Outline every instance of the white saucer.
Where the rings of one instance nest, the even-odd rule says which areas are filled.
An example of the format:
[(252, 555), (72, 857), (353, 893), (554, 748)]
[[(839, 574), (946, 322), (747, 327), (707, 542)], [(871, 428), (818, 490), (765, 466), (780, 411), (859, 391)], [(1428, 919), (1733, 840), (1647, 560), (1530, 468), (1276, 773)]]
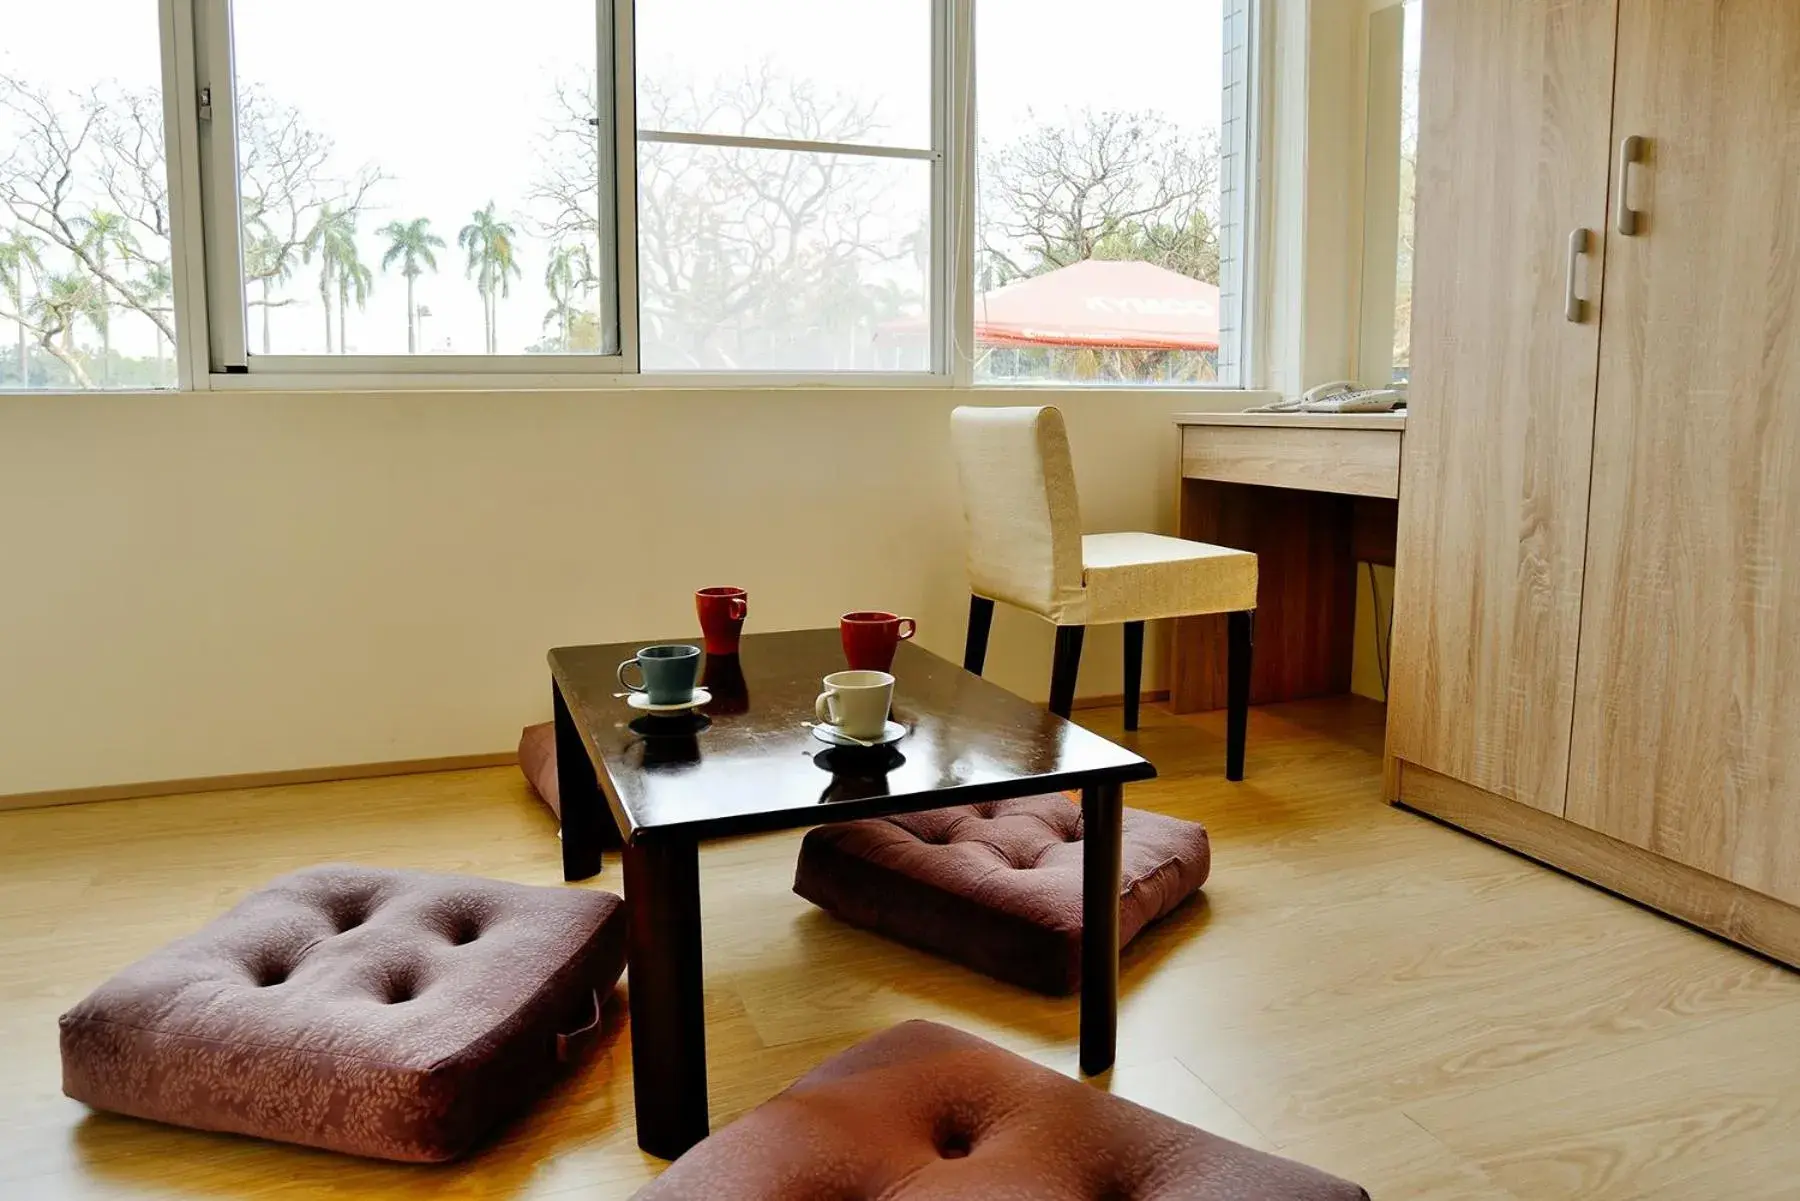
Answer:
[(636, 710), (652, 713), (672, 713), (683, 712), (710, 703), (713, 699), (712, 694), (705, 688), (696, 688), (689, 699), (680, 702), (667, 704), (654, 704), (649, 701), (647, 692), (631, 692), (626, 699), (628, 706)]
[(907, 735), (908, 731), (906, 727), (896, 721), (888, 720), (880, 737), (872, 739), (858, 740), (842, 733), (835, 727), (822, 724), (814, 724), (811, 729), (814, 738), (835, 746), (850, 747), (878, 746), (891, 744), (898, 741)]

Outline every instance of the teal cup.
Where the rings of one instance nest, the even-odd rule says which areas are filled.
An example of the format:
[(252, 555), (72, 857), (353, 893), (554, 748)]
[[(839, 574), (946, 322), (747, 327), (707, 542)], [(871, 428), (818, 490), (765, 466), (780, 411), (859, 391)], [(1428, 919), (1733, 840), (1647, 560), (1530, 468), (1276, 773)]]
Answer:
[[(621, 686), (632, 692), (644, 693), (651, 704), (660, 705), (679, 704), (691, 699), (698, 681), (701, 659), (700, 648), (690, 645), (657, 645), (641, 649), (634, 658), (622, 662), (617, 669), (617, 677)], [(627, 678), (628, 669), (637, 668), (641, 680), (635, 684)]]

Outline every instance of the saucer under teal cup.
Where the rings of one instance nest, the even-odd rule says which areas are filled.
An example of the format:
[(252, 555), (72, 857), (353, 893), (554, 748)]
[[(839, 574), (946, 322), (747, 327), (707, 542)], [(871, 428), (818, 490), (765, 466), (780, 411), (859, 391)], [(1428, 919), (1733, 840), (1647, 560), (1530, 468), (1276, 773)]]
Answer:
[[(660, 705), (677, 704), (692, 698), (699, 677), (701, 654), (700, 648), (692, 645), (669, 644), (646, 647), (638, 651), (636, 656), (621, 663), (617, 670), (617, 678), (621, 686), (633, 692), (645, 693), (650, 703)], [(641, 682), (635, 684), (626, 678), (627, 670), (634, 666), (640, 670)]]

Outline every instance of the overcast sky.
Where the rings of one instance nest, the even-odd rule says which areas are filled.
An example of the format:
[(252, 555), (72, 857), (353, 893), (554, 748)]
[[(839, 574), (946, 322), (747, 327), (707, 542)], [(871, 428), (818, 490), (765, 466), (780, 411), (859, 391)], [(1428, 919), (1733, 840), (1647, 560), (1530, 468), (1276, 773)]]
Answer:
[[(349, 347), (364, 353), (404, 353), (406, 337), (404, 281), (378, 271), (383, 244), (373, 231), (388, 220), (427, 217), (446, 243), (438, 273), (419, 280), (418, 299), (433, 310), (423, 329), (427, 348), (480, 352), (482, 310), (454, 239), (473, 211), (491, 201), (519, 227), (521, 278), (500, 310), (500, 348), (514, 352), (542, 336), (550, 301), (542, 282), (549, 247), (530, 233), (527, 194), (538, 165), (554, 82), (593, 75), (597, 37), (592, 0), (236, 0), (235, 11), (239, 81), (255, 81), (336, 142), (335, 168), (346, 175), (369, 163), (387, 175), (361, 225), (363, 257), (378, 273), (367, 310), (349, 315)], [(1196, 131), (1220, 123), (1221, 0), (979, 0), (979, 129), (984, 140), (1003, 143), (1034, 119), (1055, 120), (1081, 108), (1154, 110)], [(911, 147), (929, 144), (930, 0), (638, 0), (640, 77), (710, 79), (766, 57), (779, 70), (878, 104), (887, 143)], [(67, 89), (113, 78), (130, 87), (157, 86), (159, 57), (156, 0), (0, 0), (0, 69)], [(288, 287), (297, 304), (275, 314), (275, 353), (322, 350), (316, 267), (301, 266)], [(148, 353), (148, 326), (133, 332), (122, 319), (116, 340), (127, 353)]]

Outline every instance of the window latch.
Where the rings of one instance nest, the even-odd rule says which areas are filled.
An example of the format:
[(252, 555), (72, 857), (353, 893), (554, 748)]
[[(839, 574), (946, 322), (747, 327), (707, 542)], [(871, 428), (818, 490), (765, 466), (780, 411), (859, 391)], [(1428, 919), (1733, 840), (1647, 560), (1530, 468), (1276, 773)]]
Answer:
[(209, 121), (213, 118), (212, 107), (212, 90), (210, 86), (201, 86), (198, 90), (198, 118), (203, 121)]

